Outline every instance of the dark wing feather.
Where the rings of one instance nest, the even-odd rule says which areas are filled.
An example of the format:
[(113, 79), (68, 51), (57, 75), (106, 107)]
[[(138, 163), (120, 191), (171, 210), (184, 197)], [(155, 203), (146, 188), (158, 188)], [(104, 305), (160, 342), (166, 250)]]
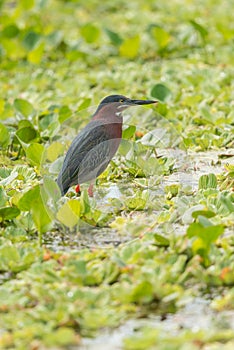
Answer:
[(102, 121), (98, 120), (90, 122), (77, 136), (73, 141), (65, 157), (64, 162), (57, 181), (62, 193), (65, 194), (70, 186), (92, 180), (102, 173), (105, 169), (110, 161), (113, 155), (110, 144), (111, 140), (108, 136), (105, 125)]

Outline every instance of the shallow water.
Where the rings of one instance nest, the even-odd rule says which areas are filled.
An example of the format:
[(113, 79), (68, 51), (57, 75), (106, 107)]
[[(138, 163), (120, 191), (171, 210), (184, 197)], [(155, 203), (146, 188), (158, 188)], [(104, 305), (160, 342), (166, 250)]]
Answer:
[(147, 318), (141, 319), (129, 320), (121, 325), (119, 328), (112, 330), (102, 330), (97, 337), (93, 339), (89, 338), (84, 338), (79, 349), (84, 350), (121, 350), (122, 348), (124, 338), (134, 335), (137, 331), (139, 329), (146, 326), (161, 330), (161, 332), (170, 332), (171, 335), (177, 335), (181, 329), (190, 330), (195, 333), (201, 330), (208, 330), (212, 328), (223, 329), (231, 329), (234, 331), (234, 311), (225, 311), (217, 313), (211, 309), (209, 300), (199, 298), (195, 298), (179, 311), (174, 314), (168, 314), (163, 320), (158, 316), (151, 315)]

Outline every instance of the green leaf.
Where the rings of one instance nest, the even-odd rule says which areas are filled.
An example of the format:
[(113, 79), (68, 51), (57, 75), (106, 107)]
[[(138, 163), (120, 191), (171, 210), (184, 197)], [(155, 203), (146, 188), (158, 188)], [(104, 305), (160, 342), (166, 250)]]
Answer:
[(211, 243), (216, 241), (219, 236), (224, 233), (224, 227), (221, 225), (212, 225), (204, 227), (201, 223), (193, 223), (188, 227), (187, 232), (188, 237), (197, 237), (201, 239), (206, 245), (208, 247)]
[(212, 173), (207, 175), (202, 175), (199, 179), (199, 189), (216, 189), (217, 187), (217, 180), (216, 176)]
[(158, 234), (154, 234), (155, 244), (156, 245), (160, 246), (164, 246), (166, 247), (170, 245), (170, 241), (166, 238), (163, 236)]
[(61, 327), (58, 329), (53, 331), (46, 334), (44, 340), (46, 345), (50, 347), (66, 347), (68, 346), (76, 343), (76, 335), (74, 330), (70, 328), (66, 327)]
[(23, 42), (24, 46), (29, 50), (33, 50), (37, 44), (40, 39), (41, 36), (37, 33), (33, 31), (29, 31), (28, 34), (27, 32), (23, 40)]
[(14, 207), (2, 207), (4, 208), (0, 208), (0, 221), (9, 220), (11, 220), (15, 218), (20, 214), (20, 210), (18, 208)]
[[(6, 244), (0, 247), (0, 257), (1, 255), (0, 264), (0, 270), (3, 271), (12, 271), (17, 273), (18, 272), (27, 269), (35, 260), (39, 254), (39, 250), (31, 247), (26, 246), (22, 247), (20, 245), (16, 246), (14, 245)], [(15, 296), (17, 295), (16, 293)]]
[(5, 27), (4, 28), (2, 32), (2, 35), (5, 37), (9, 39), (11, 39), (15, 37), (19, 34), (20, 31), (18, 27), (14, 24), (11, 24)]
[(119, 34), (110, 30), (107, 27), (105, 30), (106, 33), (113, 45), (118, 46), (122, 44), (123, 40)]
[(80, 203), (78, 200), (72, 199), (70, 200), (69, 200), (64, 204), (62, 206), (57, 213), (57, 219), (63, 224), (71, 229), (76, 225), (78, 224), (80, 217)]
[(155, 40), (160, 51), (166, 48), (171, 40), (171, 36), (170, 35), (167, 31), (160, 27), (156, 26), (155, 25), (152, 29), (152, 33)]
[(45, 207), (45, 205), (42, 197), (41, 192), (43, 189), (40, 185), (36, 185), (36, 186), (24, 194), (20, 199), (18, 203), (18, 207), (23, 211), (31, 211), (33, 220), (35, 225), (39, 232), (45, 232), (50, 229), (51, 222), (52, 222), (51, 218), (51, 214), (49, 208)]
[(33, 141), (37, 138), (38, 134), (37, 132), (33, 127), (29, 126), (30, 127), (25, 127), (18, 130), (15, 134), (18, 139), (22, 144), (24, 147), (24, 144), (27, 144)]
[(32, 165), (36, 165), (39, 168), (41, 165), (43, 159), (43, 155), (45, 150), (45, 148), (42, 144), (34, 143), (33, 143), (29, 145), (29, 146), (26, 150), (26, 156), (29, 161)]
[(0, 188), (0, 207), (2, 207), (6, 205), (7, 201), (7, 196), (3, 188), (1, 186)]
[(90, 99), (92, 98), (84, 98), (81, 102), (78, 107), (77, 112), (79, 112), (79, 111), (87, 109), (90, 105), (92, 100)]
[(131, 125), (129, 126), (123, 130), (122, 137), (124, 139), (128, 139), (132, 138), (135, 133), (136, 129), (136, 126)]
[(159, 101), (164, 101), (168, 99), (171, 95), (171, 91), (164, 85), (160, 83), (155, 85), (154, 85), (151, 91), (151, 95), (155, 98), (161, 100)]
[(55, 207), (57, 203), (61, 197), (60, 189), (59, 188), (56, 181), (55, 181), (49, 176), (44, 176), (43, 179), (43, 189), (42, 193), (43, 195), (43, 199), (45, 196), (45, 202), (49, 201), (51, 202), (52, 200)]
[(192, 217), (196, 219), (199, 217), (197, 216), (202, 216), (207, 218), (211, 218), (215, 216), (217, 214), (209, 210), (198, 210), (193, 212), (192, 213)]
[(4, 124), (0, 123), (0, 147), (5, 148), (9, 145), (10, 141), (10, 134), (7, 128)]
[(80, 32), (82, 36), (88, 44), (89, 43), (93, 43), (97, 41), (98, 41), (100, 35), (100, 31), (95, 25), (88, 23), (89, 24), (85, 24), (82, 28), (81, 26)]
[(34, 64), (38, 64), (41, 63), (43, 56), (45, 44), (42, 41), (41, 43), (34, 48), (34, 49), (29, 52), (27, 57), (29, 62)]
[(141, 210), (145, 209), (146, 204), (146, 200), (142, 198), (136, 197), (132, 198), (130, 198), (126, 200), (126, 204), (129, 209), (132, 210)]
[(190, 20), (190, 22), (194, 28), (201, 36), (203, 40), (207, 37), (208, 33), (207, 29), (206, 28), (195, 21), (194, 20)]
[(153, 296), (153, 287), (151, 283), (147, 281), (143, 281), (139, 283), (138, 283), (136, 287), (135, 286), (131, 294), (131, 300), (132, 302), (141, 303), (148, 303), (152, 300)]
[(135, 58), (138, 54), (138, 53), (140, 46), (140, 36), (138, 35), (136, 35), (132, 37), (125, 40), (124, 41), (119, 48), (120, 54), (122, 56), (130, 59)]
[(49, 162), (53, 162), (57, 160), (59, 156), (63, 155), (64, 147), (60, 142), (53, 142), (46, 150), (46, 158), (47, 158)]
[(67, 106), (62, 106), (59, 111), (59, 122), (62, 123), (66, 120), (71, 117), (72, 113), (71, 109)]
[(34, 109), (31, 103), (26, 100), (22, 99), (15, 99), (14, 104), (14, 106), (17, 112), (19, 112), (22, 116), (27, 117), (32, 115), (33, 113), (34, 115)]

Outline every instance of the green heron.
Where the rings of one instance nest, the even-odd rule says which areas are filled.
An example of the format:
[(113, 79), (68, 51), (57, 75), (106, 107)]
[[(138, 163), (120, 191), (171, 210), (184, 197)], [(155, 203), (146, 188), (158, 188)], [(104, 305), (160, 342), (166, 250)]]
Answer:
[(70, 187), (76, 184), (77, 186), (76, 190), (79, 192), (79, 185), (82, 183), (91, 181), (98, 177), (106, 168), (118, 149), (122, 136), (122, 126), (123, 120), (122, 115), (122, 111), (131, 106), (151, 104), (155, 103), (158, 101), (146, 100), (134, 100), (121, 95), (111, 95), (102, 100), (93, 116), (93, 118), (75, 138), (71, 144), (65, 157), (62, 168), (58, 176), (57, 182), (63, 196), (67, 192)]

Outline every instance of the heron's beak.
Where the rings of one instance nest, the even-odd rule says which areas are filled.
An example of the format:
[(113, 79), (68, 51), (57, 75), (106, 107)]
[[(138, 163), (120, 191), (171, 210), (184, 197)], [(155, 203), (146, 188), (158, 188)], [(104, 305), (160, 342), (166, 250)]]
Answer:
[(158, 102), (159, 101), (151, 100), (131, 100), (131, 103), (138, 105), (144, 105), (153, 104), (157, 104)]

